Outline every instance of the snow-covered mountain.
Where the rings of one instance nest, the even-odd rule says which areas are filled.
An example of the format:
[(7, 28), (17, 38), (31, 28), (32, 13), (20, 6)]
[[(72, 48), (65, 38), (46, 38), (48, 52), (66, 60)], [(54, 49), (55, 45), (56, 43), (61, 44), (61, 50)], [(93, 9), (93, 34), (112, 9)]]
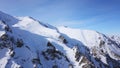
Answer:
[(110, 37), (98, 32), (90, 30), (86, 30), (74, 29), (66, 27), (55, 27), (51, 25), (42, 23), (41, 22), (36, 20), (31, 17), (14, 17), (9, 15), (2, 12), (0, 12), (0, 68), (120, 68), (120, 38), (116, 36), (114, 36)]

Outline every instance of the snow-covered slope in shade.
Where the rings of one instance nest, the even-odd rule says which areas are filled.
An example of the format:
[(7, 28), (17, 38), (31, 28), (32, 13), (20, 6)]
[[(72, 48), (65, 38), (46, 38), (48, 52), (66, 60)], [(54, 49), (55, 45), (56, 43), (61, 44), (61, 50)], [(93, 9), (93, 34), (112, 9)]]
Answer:
[(14, 24), (18, 22), (18, 21), (19, 20), (14, 17), (4, 13), (0, 11), (0, 20), (4, 21), (5, 23), (6, 21), (9, 26)]
[(13, 17), (9, 15), (2, 12), (0, 12), (0, 68), (120, 68), (120, 42), (119, 38), (115, 37), (116, 38), (105, 36), (105, 35), (95, 31), (89, 30), (83, 30), (70, 28), (62, 27), (57, 27), (57, 28), (51, 25), (42, 23), (40, 21), (36, 20), (31, 17), (25, 16), (27, 17)]

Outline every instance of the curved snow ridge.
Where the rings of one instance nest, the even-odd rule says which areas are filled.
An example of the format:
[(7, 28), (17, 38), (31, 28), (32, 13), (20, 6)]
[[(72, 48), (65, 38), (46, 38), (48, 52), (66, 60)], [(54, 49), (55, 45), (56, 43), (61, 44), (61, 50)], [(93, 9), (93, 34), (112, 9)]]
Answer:
[[(27, 24), (30, 24), (31, 21), (36, 22), (43, 26), (47, 28), (54, 29), (55, 29), (57, 28), (49, 24), (45, 23), (43, 23), (29, 16), (24, 16), (26, 17), (16, 17), (17, 19), (23, 21), (27, 21), (26, 25)], [(31, 24), (32, 24), (32, 23), (31, 22)], [(25, 24), (24, 23), (24, 25), (25, 25)]]
[(63, 27), (58, 27), (58, 29), (60, 32), (61, 33), (65, 34), (71, 38), (81, 41), (83, 44), (90, 48), (99, 44), (100, 41), (98, 40), (100, 36), (103, 40), (103, 38), (102, 35), (99, 33), (95, 31), (89, 30), (85, 30), (75, 29)]
[(118, 48), (114, 45), (112, 44), (110, 45), (106, 45), (106, 49), (108, 54), (109, 54), (111, 58), (116, 60), (120, 60), (120, 48)]
[(27, 16), (25, 17), (19, 17), (20, 21), (14, 25), (12, 26), (15, 27), (19, 27), (19, 28), (30, 32), (38, 35), (42, 35), (42, 36), (54, 38), (59, 37), (59, 34), (57, 30), (55, 29), (50, 29), (53, 27), (51, 26), (50, 25), (51, 28), (49, 28), (45, 26), (39, 22)]

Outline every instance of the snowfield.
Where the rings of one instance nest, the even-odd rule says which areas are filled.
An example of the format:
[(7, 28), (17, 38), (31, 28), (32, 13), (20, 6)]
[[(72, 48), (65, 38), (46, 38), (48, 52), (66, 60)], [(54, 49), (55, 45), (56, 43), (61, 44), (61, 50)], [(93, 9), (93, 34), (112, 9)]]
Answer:
[(116, 36), (114, 36), (110, 37), (96, 31), (90, 30), (84, 30), (71, 28), (62, 26), (63, 27), (55, 27), (51, 25), (42, 23), (40, 21), (36, 20), (31, 17), (25, 16), (27, 17), (14, 17), (9, 15), (2, 12), (0, 12), (0, 68), (120, 68), (120, 37)]

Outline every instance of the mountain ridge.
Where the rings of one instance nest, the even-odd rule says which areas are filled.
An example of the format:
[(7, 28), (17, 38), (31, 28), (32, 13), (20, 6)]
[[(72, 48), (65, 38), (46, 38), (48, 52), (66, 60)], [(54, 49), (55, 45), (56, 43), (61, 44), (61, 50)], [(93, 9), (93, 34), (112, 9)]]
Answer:
[(98, 32), (90, 30), (84, 30), (76, 29), (65, 27), (55, 27), (51, 25), (42, 23), (35, 19), (31, 17), (13, 17), (9, 15), (2, 12), (0, 12), (0, 58), (0, 67), (3, 68), (120, 68), (120, 41), (119, 37), (113, 36), (115, 37), (110, 37)]

